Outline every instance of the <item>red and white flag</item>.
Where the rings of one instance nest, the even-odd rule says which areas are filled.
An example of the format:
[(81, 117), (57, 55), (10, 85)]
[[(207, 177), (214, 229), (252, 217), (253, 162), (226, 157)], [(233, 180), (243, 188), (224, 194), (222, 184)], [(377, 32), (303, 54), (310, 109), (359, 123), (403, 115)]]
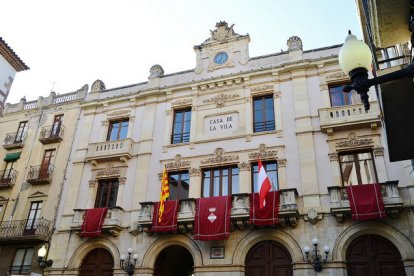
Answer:
[(271, 190), (272, 186), (264, 167), (259, 158), (258, 163), (258, 187), (259, 191), (260, 209), (261, 209), (266, 205), (266, 201), (265, 200), (268, 193)]

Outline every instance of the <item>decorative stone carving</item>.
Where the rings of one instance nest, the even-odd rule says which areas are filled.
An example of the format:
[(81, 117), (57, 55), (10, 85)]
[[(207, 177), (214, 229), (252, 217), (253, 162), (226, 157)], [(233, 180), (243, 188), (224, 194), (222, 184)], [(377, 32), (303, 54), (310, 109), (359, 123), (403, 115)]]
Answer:
[(215, 96), (215, 97), (208, 99), (207, 99), (202, 102), (207, 103), (209, 103), (214, 102), (216, 105), (216, 107), (220, 108), (224, 106), (225, 101), (233, 99), (240, 97), (238, 94), (228, 95), (226, 95), (223, 93), (220, 94)]
[(216, 156), (207, 158), (201, 161), (202, 164), (215, 164), (228, 162), (232, 162), (237, 161), (239, 157), (236, 155), (224, 155), (224, 150), (221, 148), (217, 148), (215, 151), (214, 155)]
[(233, 38), (239, 36), (238, 34), (234, 32), (233, 28), (234, 24), (229, 27), (228, 28), (228, 23), (224, 21), (219, 21), (221, 22), (216, 23), (216, 30), (212, 31), (210, 29), (211, 34), (211, 38), (207, 39), (204, 43), (208, 42), (219, 41), (223, 41), (227, 39)]
[(301, 38), (297, 36), (291, 36), (287, 41), (288, 51), (292, 51), (303, 50), (303, 46)]
[(239, 164), (238, 167), (240, 171), (250, 171), (251, 166), (250, 163), (246, 162), (243, 162)]
[(330, 161), (338, 161), (339, 160), (338, 155), (337, 153), (330, 153), (328, 154)]
[(384, 148), (382, 147), (378, 147), (373, 149), (374, 156), (384, 156)]
[(281, 92), (279, 91), (275, 91), (274, 93), (274, 97), (277, 98), (281, 98)]
[(351, 132), (348, 136), (348, 140), (343, 141), (339, 142), (336, 143), (336, 147), (339, 148), (351, 147), (368, 145), (373, 144), (373, 139), (371, 138), (360, 138), (358, 139), (355, 132)]
[(130, 112), (130, 110), (117, 110), (112, 112), (111, 112), (107, 114), (107, 117), (111, 117), (109, 118), (116, 117), (124, 117), (129, 116)]
[(192, 99), (190, 98), (184, 98), (186, 99), (181, 99), (171, 102), (172, 106), (190, 105), (191, 105), (192, 101)]
[(177, 154), (173, 162), (166, 163), (166, 165), (165, 165), (167, 169), (176, 169), (180, 168), (189, 167), (191, 163), (190, 161), (184, 161), (181, 155), (179, 154)]
[(252, 92), (257, 92), (268, 91), (272, 91), (274, 90), (274, 86), (272, 85), (263, 85), (261, 86), (253, 87), (249, 90)]
[(267, 148), (265, 144), (260, 144), (258, 150), (260, 151), (252, 153), (251, 153), (248, 155), (250, 159), (254, 159), (257, 160), (260, 156), (260, 158), (265, 159), (272, 157), (276, 157), (277, 153), (277, 151), (275, 151), (267, 150)]
[(323, 218), (323, 214), (319, 214), (314, 208), (311, 208), (308, 212), (308, 213), (304, 215), (304, 220), (309, 222), (314, 225), (315, 223), (316, 225), (317, 221), (322, 219)]
[(119, 177), (118, 182), (119, 180), (119, 185), (125, 185), (126, 181), (126, 177)]
[(327, 80), (344, 79), (348, 78), (348, 77), (344, 72), (340, 71), (339, 72), (333, 73), (326, 76), (325, 79)]
[(106, 168), (101, 170), (97, 171), (96, 176), (96, 178), (100, 178), (114, 176), (119, 177), (120, 175), (120, 169), (114, 168), (112, 164), (108, 164)]
[(93, 188), (94, 187), (96, 186), (97, 182), (94, 178), (93, 180), (90, 180), (89, 183), (89, 187)]
[(162, 67), (160, 65), (157, 64), (153, 65), (150, 69), (150, 74), (149, 79), (159, 78), (160, 77), (164, 75), (164, 71)]
[(201, 176), (201, 170), (196, 168), (191, 168), (190, 172), (189, 170), (190, 176), (191, 177)]
[(321, 91), (326, 90), (328, 90), (328, 85), (325, 83), (323, 83), (319, 85)]
[(99, 80), (97, 80), (92, 84), (91, 89), (91, 93), (94, 93), (102, 91), (106, 89), (105, 85), (102, 81), (98, 79)]
[(286, 159), (278, 159), (277, 161), (278, 167), (286, 167)]

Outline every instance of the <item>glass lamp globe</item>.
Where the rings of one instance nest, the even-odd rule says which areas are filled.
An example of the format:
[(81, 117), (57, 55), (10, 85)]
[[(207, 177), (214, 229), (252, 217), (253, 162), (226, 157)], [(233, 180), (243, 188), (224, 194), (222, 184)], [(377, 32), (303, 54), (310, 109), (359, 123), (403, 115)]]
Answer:
[(132, 248), (128, 248), (127, 251), (129, 254), (133, 252), (133, 249)]
[(362, 41), (357, 39), (357, 37), (349, 32), (348, 36), (346, 37), (345, 42), (342, 46), (339, 52), (339, 64), (342, 70), (348, 75), (353, 70), (357, 68), (364, 68), (370, 71), (371, 69), (372, 58), (372, 54), (370, 49), (367, 44)]
[(330, 247), (326, 245), (325, 245), (323, 249), (326, 254), (328, 254), (330, 251)]
[(312, 244), (315, 246), (317, 246), (319, 242), (320, 241), (316, 238), (313, 238), (312, 240)]
[(310, 250), (311, 250), (310, 247), (306, 246), (305, 245), (304, 250), (305, 254), (309, 254)]
[(133, 258), (135, 261), (138, 260), (138, 254), (135, 254), (134, 253)]
[(121, 255), (120, 258), (121, 261), (125, 261), (126, 260), (126, 256), (125, 255)]
[(38, 251), (38, 257), (44, 258), (47, 252), (45, 245), (43, 245)]

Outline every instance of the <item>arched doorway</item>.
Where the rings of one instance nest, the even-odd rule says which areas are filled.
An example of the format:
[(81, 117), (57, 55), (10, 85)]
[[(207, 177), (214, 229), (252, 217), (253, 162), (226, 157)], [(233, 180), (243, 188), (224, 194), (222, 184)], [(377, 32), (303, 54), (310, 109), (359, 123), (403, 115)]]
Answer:
[(405, 270), (401, 258), (401, 256), (397, 248), (388, 240), (380, 236), (374, 235), (364, 235), (354, 240), (347, 249), (346, 260), (347, 262), (348, 276), (362, 276), (386, 275), (405, 276)]
[(290, 254), (286, 248), (277, 242), (273, 241), (263, 241), (253, 246), (249, 251), (246, 257), (246, 261), (245, 262), (246, 266), (245, 270), (246, 276), (271, 276), (278, 275), (289, 276), (293, 275), (292, 263), (292, 259)]
[(82, 262), (79, 276), (94, 276), (98, 275), (103, 276), (112, 276), (113, 274), (114, 261), (112, 255), (106, 250), (102, 248), (98, 248), (89, 252), (86, 256)]
[(194, 262), (191, 254), (184, 247), (176, 245), (168, 247), (161, 251), (156, 260), (155, 265), (155, 269), (154, 276), (174, 276), (179, 275), (181, 276), (192, 275), (193, 271)]

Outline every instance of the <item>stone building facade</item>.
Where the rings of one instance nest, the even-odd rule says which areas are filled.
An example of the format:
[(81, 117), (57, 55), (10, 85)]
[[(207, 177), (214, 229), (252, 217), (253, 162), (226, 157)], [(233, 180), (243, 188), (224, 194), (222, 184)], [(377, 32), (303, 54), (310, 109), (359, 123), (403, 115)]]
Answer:
[[(314, 268), (306, 260), (303, 250), (317, 236), (320, 249), (326, 244), (331, 249), (320, 275), (347, 275), (347, 268), (354, 264), (362, 244), (378, 243), (391, 252), (392, 268), (405, 270), (408, 276), (413, 273), (414, 247), (412, 204), (414, 200), (413, 179), (409, 168), (404, 168), (401, 162), (389, 163), (380, 112), (374, 91), (370, 91), (371, 109), (366, 113), (357, 95), (342, 93), (342, 85), (350, 81), (339, 68), (337, 57), (341, 45), (303, 51), (301, 38), (294, 36), (288, 39), (286, 51), (259, 57), (249, 57), (249, 35), (240, 35), (225, 22), (219, 22), (207, 40), (195, 47), (196, 68), (167, 75), (159, 64), (151, 67), (148, 82), (108, 90), (101, 80), (96, 80), (79, 108), (79, 118), (68, 158), (54, 231), (48, 247), (48, 258), (53, 259), (53, 266), (44, 272), (49, 275), (125, 275), (119, 260), (130, 248), (138, 257), (134, 271), (136, 275), (276, 275), (315, 275)], [(232, 195), (231, 223), (230, 239), (218, 241), (196, 241), (193, 237), (196, 198), (227, 194)], [(257, 189), (257, 158), (262, 161), (273, 184), (280, 192), (279, 224), (268, 227), (255, 227), (249, 224), (249, 195)], [(350, 204), (344, 188), (350, 184), (381, 183), (381, 194), (388, 217), (362, 222), (350, 219)], [(177, 232), (160, 234), (151, 231), (154, 204), (159, 198), (162, 172), (165, 167), (168, 172), (172, 197), (180, 200)], [(108, 207), (101, 238), (87, 238), (79, 236), (86, 210), (94, 207)]]

